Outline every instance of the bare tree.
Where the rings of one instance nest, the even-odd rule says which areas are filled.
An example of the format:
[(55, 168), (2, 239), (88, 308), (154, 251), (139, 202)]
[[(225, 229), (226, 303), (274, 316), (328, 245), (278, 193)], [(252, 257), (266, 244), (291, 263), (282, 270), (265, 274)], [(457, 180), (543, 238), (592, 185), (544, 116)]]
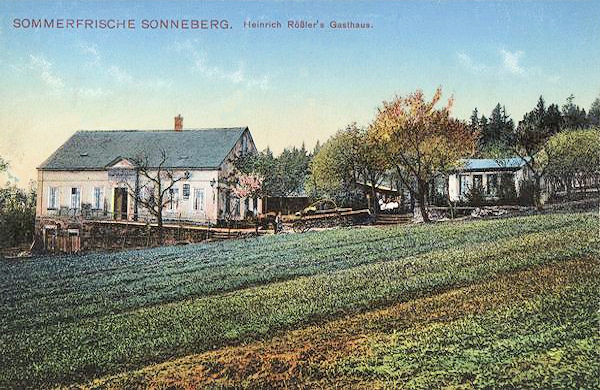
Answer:
[(158, 243), (163, 244), (163, 209), (173, 201), (172, 197), (174, 185), (182, 180), (189, 178), (189, 171), (182, 174), (177, 174), (175, 170), (166, 166), (168, 156), (165, 150), (160, 150), (160, 158), (154, 163), (151, 155), (144, 153), (129, 159), (135, 166), (136, 176), (134, 185), (127, 181), (127, 186), (130, 194), (136, 202), (148, 211), (157, 220), (158, 230)]

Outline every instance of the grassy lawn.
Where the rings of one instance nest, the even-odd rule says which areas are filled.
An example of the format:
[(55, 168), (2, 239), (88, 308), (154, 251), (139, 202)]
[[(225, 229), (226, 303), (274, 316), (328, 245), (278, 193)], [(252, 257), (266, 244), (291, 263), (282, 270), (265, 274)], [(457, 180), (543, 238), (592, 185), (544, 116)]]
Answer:
[[(531, 312), (524, 311), (528, 306), (499, 306), (473, 317), (461, 317), (436, 329), (416, 321), (413, 327), (400, 330), (390, 327), (366, 336), (365, 355), (348, 353), (333, 360), (326, 370), (307, 380), (326, 381), (329, 375), (347, 378), (350, 383), (405, 383), (407, 376), (419, 378), (415, 386), (434, 386), (452, 383), (488, 384), (497, 378), (464, 375), (470, 364), (485, 364), (491, 372), (505, 366), (509, 376), (512, 359), (523, 359), (523, 365), (540, 364), (546, 343), (538, 349), (524, 348), (520, 339), (502, 355), (494, 352), (496, 335), (503, 335), (491, 327), (507, 317), (514, 325), (504, 335), (517, 337), (520, 324), (537, 332), (564, 333), (565, 345), (574, 347), (563, 354), (587, 362), (590, 356), (584, 353), (587, 343), (597, 347), (597, 340), (580, 333), (572, 337), (569, 328), (551, 330), (553, 318), (574, 318), (572, 323), (597, 325), (597, 313), (584, 309), (577, 314), (561, 301), (581, 297), (578, 307), (592, 304), (585, 297), (597, 297), (597, 263), (585, 259), (598, 259), (598, 218), (591, 214), (556, 214), (477, 222), (388, 228), (346, 229), (209, 244), (57, 258), (38, 258), (25, 261), (0, 263), (1, 298), (0, 387), (41, 387), (74, 383), (128, 371), (186, 356), (284, 335), (295, 329), (317, 324), (325, 328), (330, 321), (405, 302), (412, 302), (539, 267), (558, 267), (569, 262), (591, 269), (586, 286), (575, 288), (572, 296), (552, 291), (546, 293), (542, 283), (539, 296), (531, 298)], [(456, 363), (436, 360), (424, 352), (445, 349), (456, 351), (467, 337), (459, 331), (472, 327), (481, 340), (491, 336), (489, 343), (474, 341), (473, 347), (488, 348), (479, 355), (456, 355)], [(536, 315), (536, 298), (550, 308)], [(230, 376), (242, 375), (233, 385), (249, 380), (231, 367)], [(425, 375), (433, 368), (457, 374)], [(451, 333), (454, 344), (435, 344)], [(498, 356), (498, 362), (486, 360), (489, 355)], [(554, 317), (544, 317), (556, 308)], [(586, 341), (574, 346), (574, 339)], [(412, 359), (412, 366), (401, 359)]]
[(501, 275), (486, 281), (421, 298), (291, 331), (270, 339), (237, 346), (231, 346), (150, 366), (143, 369), (102, 378), (84, 386), (92, 388), (163, 388), (246, 387), (250, 388), (293, 387), (326, 388), (332, 387), (361, 388), (500, 388), (598, 388), (600, 384), (600, 355), (598, 329), (597, 298), (600, 287), (600, 270), (594, 259), (569, 261), (534, 267)]

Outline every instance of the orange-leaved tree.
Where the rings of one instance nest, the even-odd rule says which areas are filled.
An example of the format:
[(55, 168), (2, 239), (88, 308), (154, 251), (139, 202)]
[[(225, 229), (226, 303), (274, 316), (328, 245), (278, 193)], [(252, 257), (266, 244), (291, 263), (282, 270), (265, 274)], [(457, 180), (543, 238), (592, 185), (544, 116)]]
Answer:
[(442, 91), (438, 87), (431, 101), (426, 101), (423, 92), (419, 90), (404, 97), (398, 96), (390, 102), (384, 101), (369, 129), (370, 136), (382, 143), (384, 152), (391, 166), (395, 168), (401, 181), (419, 202), (424, 222), (430, 221), (425, 208), (430, 184), (436, 175), (446, 173), (460, 165), (459, 160), (474, 154), (478, 134), (473, 132), (463, 121), (451, 117), (452, 98), (448, 100), (447, 104), (439, 108), (436, 107), (441, 99)]

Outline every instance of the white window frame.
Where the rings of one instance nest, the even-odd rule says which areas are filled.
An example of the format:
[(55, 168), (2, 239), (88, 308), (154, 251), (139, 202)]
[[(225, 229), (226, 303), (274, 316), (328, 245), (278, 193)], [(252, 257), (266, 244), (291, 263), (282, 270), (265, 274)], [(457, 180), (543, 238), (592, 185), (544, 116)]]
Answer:
[[(92, 209), (95, 210), (100, 210), (104, 209), (104, 188), (99, 186), (96, 186), (92, 188)], [(98, 204), (96, 204), (96, 199), (97, 201), (96, 194), (96, 190), (99, 190), (98, 199)]]
[(458, 180), (459, 184), (459, 197), (463, 197), (467, 195), (471, 187), (471, 183), (470, 175), (464, 174), (459, 174)]
[[(48, 198), (47, 209), (50, 210), (58, 210), (60, 207), (60, 192), (59, 187), (48, 186)], [(52, 194), (54, 194), (54, 202), (52, 202)]]
[[(81, 208), (81, 200), (82, 202), (81, 195), (81, 188), (79, 187), (71, 187), (70, 194), (69, 205), (69, 209), (74, 210), (82, 209)], [(76, 189), (77, 198), (77, 203), (76, 207), (73, 207), (73, 196), (76, 194), (73, 194), (73, 189)]]
[[(500, 178), (498, 174), (496, 173), (488, 173), (486, 176), (486, 194), (490, 196), (496, 196), (498, 192), (498, 187)], [(489, 184), (493, 181), (490, 181), (491, 177), (494, 177), (494, 185), (493, 187)]]
[[(191, 196), (192, 189), (190, 184), (188, 183), (183, 183), (182, 186), (182, 199), (185, 200), (189, 200)], [(188, 194), (186, 199), (185, 195), (185, 190), (186, 186), (188, 190)]]
[[(191, 196), (192, 200), (191, 205), (192, 212), (198, 213), (205, 212), (206, 206), (206, 191), (202, 188), (191, 188)], [(196, 196), (197, 192), (202, 194), (201, 199), (201, 203), (200, 203), (198, 208), (195, 206), (197, 205), (196, 201), (198, 197)]]

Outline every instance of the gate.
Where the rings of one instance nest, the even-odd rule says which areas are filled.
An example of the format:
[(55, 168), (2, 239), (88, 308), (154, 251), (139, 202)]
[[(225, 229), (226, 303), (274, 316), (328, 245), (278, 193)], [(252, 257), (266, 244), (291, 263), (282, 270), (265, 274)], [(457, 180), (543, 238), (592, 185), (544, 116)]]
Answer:
[(66, 253), (70, 254), (79, 252), (81, 250), (80, 231), (79, 229), (72, 229), (62, 230), (53, 224), (49, 226), (45, 226), (43, 234), (44, 246), (45, 251), (53, 253)]

